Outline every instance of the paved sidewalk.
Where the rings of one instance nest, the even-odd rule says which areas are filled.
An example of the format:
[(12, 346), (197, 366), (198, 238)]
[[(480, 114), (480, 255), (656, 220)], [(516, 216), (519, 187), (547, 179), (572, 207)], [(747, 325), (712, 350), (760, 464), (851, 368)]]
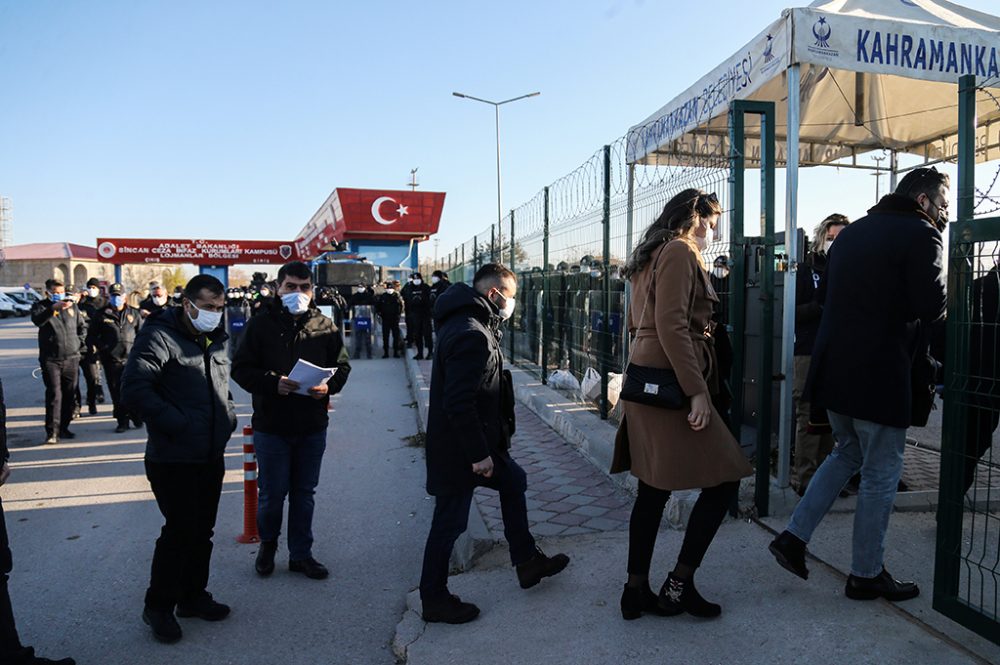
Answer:
[[(528, 474), (527, 500), (529, 524), (534, 535), (543, 537), (580, 535), (627, 530), (632, 499), (528, 408), (519, 403), (516, 407), (517, 430), (512, 439), (511, 455)], [(503, 529), (498, 493), (480, 487), (475, 494), (476, 503), (493, 538), (502, 540)], [(430, 382), (431, 361), (416, 361), (425, 381)]]

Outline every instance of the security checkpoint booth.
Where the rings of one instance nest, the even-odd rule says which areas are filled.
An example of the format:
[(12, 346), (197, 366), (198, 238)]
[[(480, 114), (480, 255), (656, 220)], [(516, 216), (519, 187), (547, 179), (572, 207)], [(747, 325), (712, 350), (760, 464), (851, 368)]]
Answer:
[[(988, 452), (979, 463), (971, 498), (961, 488), (962, 468), (968, 465), (969, 409), (984, 406), (976, 400), (976, 368), (970, 366), (975, 321), (973, 282), (993, 268), (1000, 237), (1000, 218), (985, 219), (1000, 210), (995, 175), (976, 188), (976, 165), (1000, 159), (1000, 18), (941, 0), (819, 0), (808, 7), (790, 9), (710, 73), (634, 127), (627, 134), (628, 208), (627, 254), (650, 219), (638, 217), (644, 170), (668, 166), (682, 178), (711, 166), (728, 172), (727, 187), (721, 193), (727, 213), (721, 223), (724, 241), (708, 253), (727, 253), (731, 264), (728, 325), (735, 349), (733, 432), (753, 449), (757, 461), (756, 506), (760, 515), (768, 514), (770, 489), (788, 487), (794, 423), (792, 389), (795, 307), (795, 273), (804, 251), (798, 216), (800, 169), (819, 166), (877, 170), (858, 158), (874, 150), (888, 151), (890, 187), (894, 189), (898, 176), (913, 168), (943, 162), (958, 163), (957, 216), (949, 231), (949, 306), (940, 483), (937, 497), (938, 523), (934, 608), (1000, 644), (1000, 544), (997, 539), (1000, 458)], [(759, 224), (746, 225), (746, 172), (759, 169)], [(776, 232), (776, 169), (785, 169), (784, 232)]]

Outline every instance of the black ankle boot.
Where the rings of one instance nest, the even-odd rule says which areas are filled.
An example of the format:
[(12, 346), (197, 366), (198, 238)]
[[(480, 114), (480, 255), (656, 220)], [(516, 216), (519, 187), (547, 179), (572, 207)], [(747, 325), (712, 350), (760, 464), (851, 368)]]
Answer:
[(694, 585), (693, 579), (685, 580), (678, 579), (671, 572), (660, 591), (658, 601), (659, 607), (668, 615), (675, 615), (685, 611), (695, 617), (709, 618), (718, 617), (721, 613), (721, 606), (707, 601), (699, 594)]
[(782, 567), (803, 579), (808, 579), (809, 573), (805, 563), (806, 543), (786, 530), (777, 536), (769, 545), (769, 550)]
[(277, 548), (277, 541), (261, 541), (258, 553), (255, 562), (255, 569), (258, 575), (264, 577), (271, 575), (275, 567), (274, 561)]
[(660, 616), (666, 616), (665, 612), (659, 607), (657, 595), (653, 592), (647, 583), (640, 587), (630, 587), (627, 583), (624, 588), (620, 603), (622, 616), (626, 620), (634, 620), (646, 613), (654, 614)]

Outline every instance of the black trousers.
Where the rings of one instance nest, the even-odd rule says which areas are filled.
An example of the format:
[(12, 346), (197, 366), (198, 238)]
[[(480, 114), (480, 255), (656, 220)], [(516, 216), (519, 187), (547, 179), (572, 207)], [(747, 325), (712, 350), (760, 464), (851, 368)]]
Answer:
[[(736, 496), (739, 486), (739, 482), (728, 482), (717, 486), (703, 489), (693, 508), (687, 527), (680, 552), (677, 559), (678, 563), (696, 568), (700, 565), (725, 516), (727, 510)], [(631, 514), (629, 537), (628, 574), (648, 577), (654, 548), (665, 505), (671, 496), (670, 491), (657, 489), (646, 484), (640, 480), (638, 484), (638, 495)]]
[(42, 377), (46, 389), (45, 394), (46, 407), (45, 422), (46, 434), (50, 437), (67, 428), (72, 420), (75, 403), (74, 397), (79, 383), (79, 358), (59, 360), (43, 360), (42, 365)]
[(81, 356), (80, 366), (82, 370), (86, 387), (87, 398), (86, 399), (88, 406), (96, 406), (98, 395), (104, 394), (101, 382), (99, 359), (97, 355), (88, 353)]
[[(432, 523), (425, 547), (420, 585), (421, 599), (438, 599), (448, 595), (447, 581), (450, 559), (455, 541), (466, 530), (474, 490), (471, 486), (468, 490), (436, 496), (435, 508)], [(490, 479), (477, 476), (479, 485), (499, 491), (505, 538), (508, 543), (511, 562), (515, 565), (526, 562), (534, 556), (536, 550), (535, 541), (529, 530), (525, 493), (527, 487), (526, 474), (516, 462), (506, 454), (501, 455), (493, 454), (494, 472)]]
[(2, 505), (0, 501), (0, 663), (16, 663), (26, 656), (26, 650), (20, 643), (16, 627), (8, 589), (9, 574), (12, 570), (12, 558)]
[[(423, 355), (425, 346), (429, 355), (433, 354), (433, 337), (431, 325), (431, 316), (429, 312), (417, 312), (413, 314), (412, 321), (413, 330), (411, 339), (416, 346), (418, 353)], [(410, 325), (408, 322), (408, 331)]]
[(145, 462), (146, 473), (159, 508), (165, 519), (165, 523), (157, 540), (152, 562), (150, 584), (145, 597), (146, 606), (158, 610), (173, 610), (177, 603), (194, 601), (205, 594), (208, 582), (211, 556), (213, 547), (212, 538), (216, 521), (225, 467), (224, 458), (213, 462), (192, 464)]
[(382, 319), (383, 352), (387, 354), (389, 351), (389, 339), (391, 333), (392, 341), (392, 349), (394, 353), (398, 352), (401, 348), (400, 339), (401, 335), (399, 325), (399, 318), (395, 319)]
[(113, 403), (113, 415), (119, 425), (127, 425), (129, 413), (122, 405), (120, 392), (121, 384), (121, 378), (125, 367), (124, 362), (117, 361), (109, 356), (103, 356), (101, 363), (103, 366), (111, 399)]
[(968, 408), (968, 423), (966, 451), (964, 461), (964, 493), (971, 488), (975, 480), (977, 464), (980, 459), (992, 446), (994, 433), (1000, 423), (1000, 410), (984, 406), (970, 406)]

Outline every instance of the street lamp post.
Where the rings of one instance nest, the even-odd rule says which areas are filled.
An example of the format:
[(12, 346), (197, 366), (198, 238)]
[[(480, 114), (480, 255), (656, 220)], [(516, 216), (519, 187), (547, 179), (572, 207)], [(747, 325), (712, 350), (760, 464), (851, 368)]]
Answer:
[(453, 92), (454, 96), (484, 103), (495, 106), (496, 136), (497, 172), (497, 200), (498, 222), (498, 229), (502, 234), (502, 223), (501, 176), (500, 141), (499, 124), (499, 109), (502, 105), (528, 98), (540, 95), (540, 92), (535, 92), (523, 95), (498, 102), (488, 100), (457, 92)]

